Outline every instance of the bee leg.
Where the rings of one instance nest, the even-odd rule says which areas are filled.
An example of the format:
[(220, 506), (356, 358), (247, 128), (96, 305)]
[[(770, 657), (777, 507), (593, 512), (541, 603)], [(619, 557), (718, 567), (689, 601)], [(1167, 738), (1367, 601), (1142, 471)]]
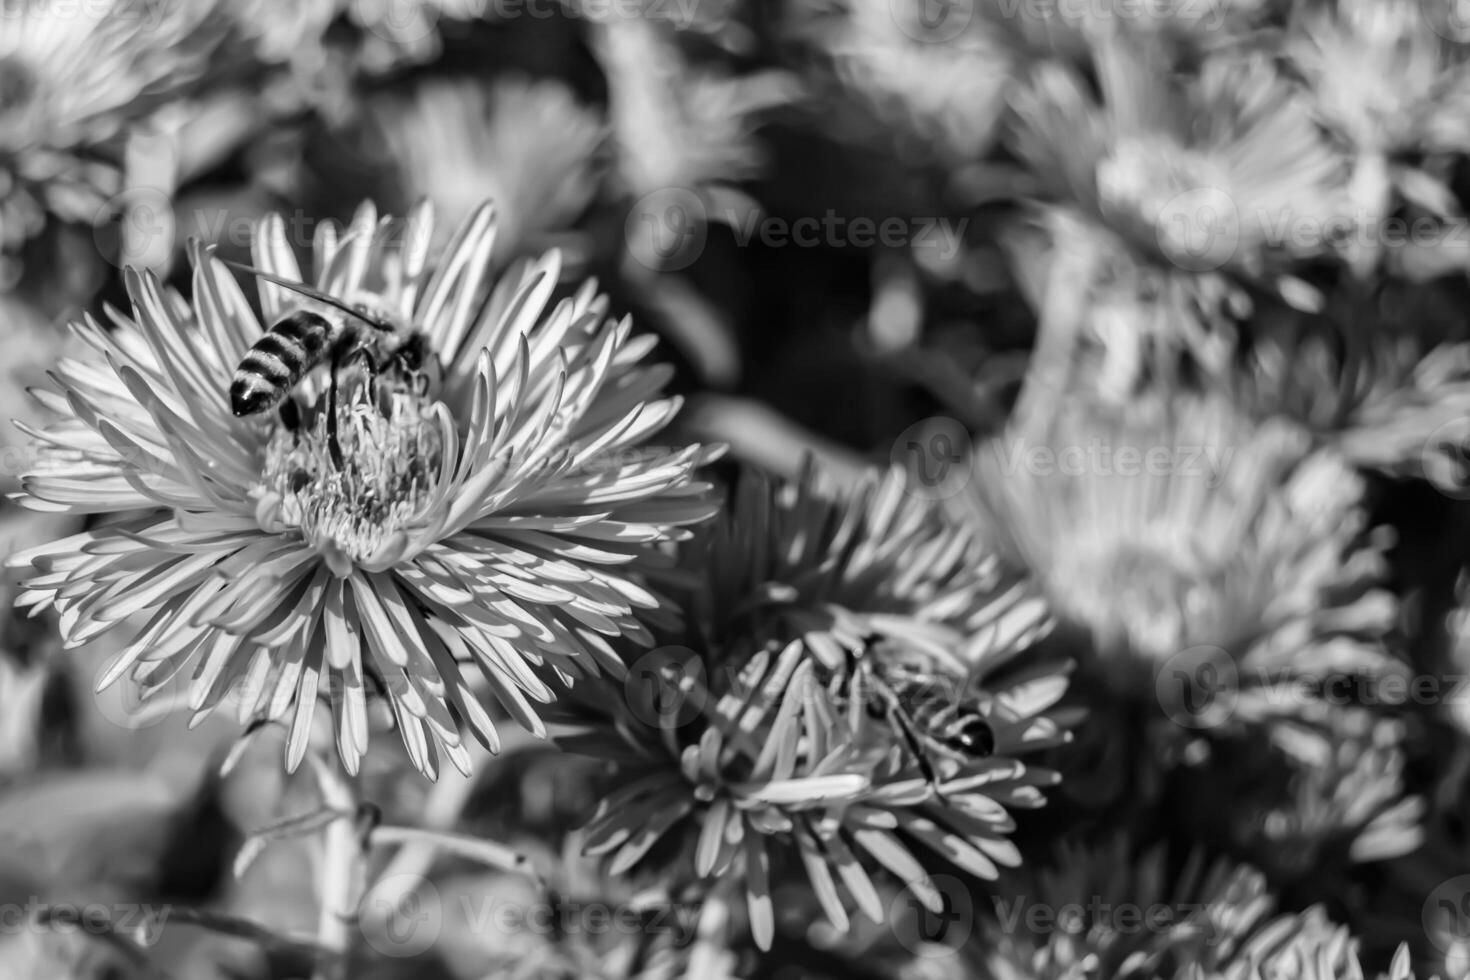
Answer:
[(340, 473), (344, 468), (344, 458), (339, 439), (338, 418), (338, 374), (344, 358), (334, 352), (330, 369), (327, 426), (328, 447), (333, 464)]
[(288, 431), (292, 433), (295, 440), (299, 442), (301, 425), (302, 423), (299, 406), (293, 398), (288, 395), (280, 405), (279, 414), (282, 425)]

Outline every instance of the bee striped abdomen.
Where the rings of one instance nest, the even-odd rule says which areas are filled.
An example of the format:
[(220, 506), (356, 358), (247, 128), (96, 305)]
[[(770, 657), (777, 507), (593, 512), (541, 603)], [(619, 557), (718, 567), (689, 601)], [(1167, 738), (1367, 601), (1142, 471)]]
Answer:
[(260, 413), (274, 407), (309, 370), (321, 361), (328, 347), (333, 326), (325, 317), (306, 311), (299, 311), (283, 318), (251, 347), (235, 372), (230, 389), (231, 405), (236, 417)]

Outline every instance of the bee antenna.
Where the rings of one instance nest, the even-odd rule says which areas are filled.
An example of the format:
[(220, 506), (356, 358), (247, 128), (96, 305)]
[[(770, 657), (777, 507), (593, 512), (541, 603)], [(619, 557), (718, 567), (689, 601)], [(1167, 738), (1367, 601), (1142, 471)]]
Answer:
[(232, 268), (249, 273), (283, 288), (330, 306), (358, 319), (377, 330), (388, 333), (395, 332), (392, 326), (348, 305), (343, 302), (304, 283), (288, 280), (261, 269), (243, 263), (221, 258), (220, 261)]

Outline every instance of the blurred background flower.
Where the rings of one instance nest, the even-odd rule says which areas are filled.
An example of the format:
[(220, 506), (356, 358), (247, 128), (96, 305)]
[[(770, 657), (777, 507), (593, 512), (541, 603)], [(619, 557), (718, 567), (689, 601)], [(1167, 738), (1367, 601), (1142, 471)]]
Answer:
[[(1461, 698), (1470, 545), (1465, 96), (1467, 24), (1458, 5), (1424, 0), (1240, 0), (1134, 3), (348, 0), (9, 1), (0, 9), (0, 302), (10, 414), (63, 446), (0, 445), (56, 512), (0, 509), (0, 542), (39, 578), (0, 630), (0, 910), (37, 898), (0, 958), (23, 976), (183, 975), (228, 980), (523, 976), (909, 978), (1463, 976), (1470, 946), (1465, 790), (1470, 748)], [(301, 383), (302, 427), (226, 414), (228, 380), (249, 333), (304, 299), (266, 281), (248, 293), (210, 254), (381, 302), (488, 358), (455, 357), (427, 400), (401, 369), (339, 371), (338, 464), (325, 430), (328, 371)], [(140, 933), (55, 926), (45, 902), (168, 907)], [(1029, 919), (1091, 894), (1174, 909), (1153, 932), (1092, 909), (1073, 931)], [(416, 511), (449, 456), (494, 513)], [(626, 930), (533, 919), (570, 906), (625, 915)], [(365, 198), (403, 214), (427, 200), (442, 222), (382, 222)], [(358, 768), (352, 778), (323, 765), (337, 749)]]
[(487, 87), (468, 79), (427, 82), (408, 99), (396, 99), (378, 111), (379, 127), (396, 170), (393, 181), (407, 205), (426, 198), (451, 222), (464, 221), (484, 199), (497, 201), (497, 241), (493, 256), (497, 265), (556, 246), (568, 256), (568, 276), (589, 265), (591, 247), (584, 232), (573, 230), (599, 189), (599, 162), (605, 134), (601, 120), (561, 81), (504, 74)]

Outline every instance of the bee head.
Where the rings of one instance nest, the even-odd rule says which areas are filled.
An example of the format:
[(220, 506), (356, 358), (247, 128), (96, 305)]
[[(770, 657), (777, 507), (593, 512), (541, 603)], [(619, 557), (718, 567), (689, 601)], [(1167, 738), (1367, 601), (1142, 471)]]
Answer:
[(955, 746), (972, 755), (983, 756), (991, 754), (995, 746), (994, 732), (986, 721), (977, 714), (972, 714), (965, 719), (957, 731), (950, 737)]

